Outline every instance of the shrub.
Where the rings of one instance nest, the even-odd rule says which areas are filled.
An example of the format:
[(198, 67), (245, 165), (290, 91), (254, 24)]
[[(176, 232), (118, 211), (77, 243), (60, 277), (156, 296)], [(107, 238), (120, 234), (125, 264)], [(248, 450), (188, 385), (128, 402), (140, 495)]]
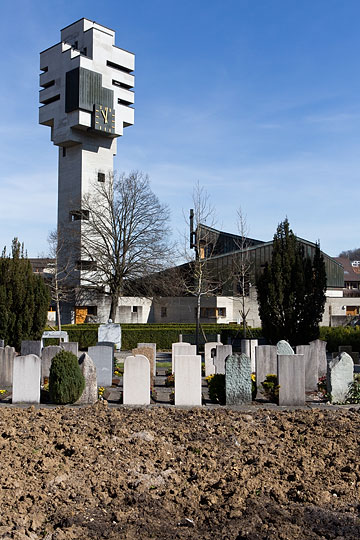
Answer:
[(52, 403), (61, 404), (73, 403), (79, 399), (82, 394), (85, 387), (85, 381), (83, 375), (79, 366), (77, 357), (73, 353), (66, 351), (61, 351), (53, 358), (50, 370), (49, 385), (50, 400)]
[(270, 402), (277, 403), (278, 405), (279, 399), (279, 388), (277, 375), (273, 374), (268, 374), (266, 377), (265, 381), (261, 383), (263, 387), (265, 396)]
[(212, 376), (207, 378), (209, 391), (209, 397), (211, 401), (225, 405), (226, 403), (225, 380), (225, 375), (221, 374), (216, 374)]
[(358, 374), (354, 376), (354, 380), (349, 386), (349, 392), (347, 398), (347, 403), (351, 403), (358, 404), (360, 403), (360, 375)]

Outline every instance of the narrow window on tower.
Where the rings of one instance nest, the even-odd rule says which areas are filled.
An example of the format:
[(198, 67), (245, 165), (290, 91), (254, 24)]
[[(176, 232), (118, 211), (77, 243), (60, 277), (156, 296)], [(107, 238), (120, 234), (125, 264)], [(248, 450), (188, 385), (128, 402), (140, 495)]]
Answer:
[(66, 147), (63, 147), (62, 150), (62, 156), (65, 157), (66, 157)]
[(105, 173), (103, 173), (99, 172), (98, 175), (98, 181), (101, 182), (105, 182)]
[(89, 210), (74, 210), (69, 212), (69, 220), (72, 222), (82, 220), (89, 220)]

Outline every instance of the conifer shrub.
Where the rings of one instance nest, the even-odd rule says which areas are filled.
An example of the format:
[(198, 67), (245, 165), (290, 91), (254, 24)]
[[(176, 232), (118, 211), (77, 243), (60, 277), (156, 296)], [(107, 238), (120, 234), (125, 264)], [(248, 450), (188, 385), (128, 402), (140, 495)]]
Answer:
[(85, 387), (85, 380), (78, 363), (78, 359), (73, 353), (66, 351), (62, 351), (57, 354), (53, 358), (50, 370), (49, 383), (50, 402), (58, 404), (64, 404), (73, 403), (79, 399), (82, 394)]

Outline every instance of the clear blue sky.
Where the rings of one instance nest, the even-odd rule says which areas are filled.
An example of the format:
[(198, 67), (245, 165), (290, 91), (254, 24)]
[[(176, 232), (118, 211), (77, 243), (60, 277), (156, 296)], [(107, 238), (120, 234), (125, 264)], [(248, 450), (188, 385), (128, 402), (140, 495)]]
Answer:
[(50, 141), (50, 129), (38, 124), (39, 52), (60, 40), (60, 29), (84, 16), (116, 30), (116, 45), (136, 53), (135, 125), (126, 129), (119, 143), (115, 166), (118, 171), (139, 169), (149, 173), (153, 190), (171, 209), (173, 231), (185, 230), (182, 211), (189, 212), (193, 187), (196, 181), (205, 186), (217, 211), (219, 228), (236, 233), (236, 210), (240, 205), (247, 216), (250, 237), (271, 240), (278, 223), (287, 216), (295, 233), (311, 241), (320, 240), (323, 251), (335, 256), (342, 250), (360, 246), (358, 223), (360, 191), (360, 31), (360, 2), (355, 0), (191, 0), (71, 1), (3, 0), (1, 4), (0, 32), (2, 89), (0, 132), (0, 249), (16, 236), (24, 242), (30, 257), (47, 253), (47, 235), (56, 225), (57, 191), (57, 150)]

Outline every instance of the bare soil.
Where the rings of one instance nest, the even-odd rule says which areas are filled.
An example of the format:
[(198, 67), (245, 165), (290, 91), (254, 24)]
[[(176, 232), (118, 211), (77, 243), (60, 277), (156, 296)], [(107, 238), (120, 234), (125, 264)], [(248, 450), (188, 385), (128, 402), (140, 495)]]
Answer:
[(0, 407), (1, 486), (0, 491), (0, 538), (61, 540), (66, 539), (176, 539), (281, 540), (308, 539), (355, 540), (360, 538), (360, 455), (359, 450), (360, 410), (298, 410), (290, 412), (253, 408), (245, 412), (222, 408), (183, 410), (165, 407), (152, 407), (143, 409), (113, 408), (101, 403), (91, 407), (79, 408), (62, 407), (47, 409)]

